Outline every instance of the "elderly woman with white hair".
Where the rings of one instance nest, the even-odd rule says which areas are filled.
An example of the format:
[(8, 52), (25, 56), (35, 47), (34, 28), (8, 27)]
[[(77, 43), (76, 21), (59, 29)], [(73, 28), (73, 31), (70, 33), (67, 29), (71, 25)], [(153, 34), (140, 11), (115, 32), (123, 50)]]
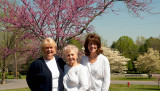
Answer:
[(63, 86), (64, 67), (65, 63), (62, 58), (59, 57), (55, 55), (56, 53), (57, 46), (54, 40), (50, 38), (45, 38), (47, 39), (44, 39), (41, 45), (42, 47), (43, 55), (44, 53), (43, 57), (41, 57), (37, 59), (33, 62), (32, 62), (28, 71), (26, 80), (28, 85), (31, 90), (32, 91), (63, 91), (64, 87)]
[(78, 57), (78, 53), (79, 51), (77, 47), (73, 45), (68, 45), (63, 48), (63, 53), (65, 57), (66, 61), (67, 64), (64, 67), (65, 76), (63, 77), (64, 91), (87, 91), (88, 87), (88, 82), (87, 73), (85, 69), (81, 64), (77, 62)]

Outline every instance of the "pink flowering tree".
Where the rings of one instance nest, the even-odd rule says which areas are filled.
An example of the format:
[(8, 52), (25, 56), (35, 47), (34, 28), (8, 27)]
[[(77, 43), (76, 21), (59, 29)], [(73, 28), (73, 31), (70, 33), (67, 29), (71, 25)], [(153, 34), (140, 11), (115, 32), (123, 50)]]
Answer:
[[(7, 31), (0, 32), (0, 51), (1, 49), (0, 54), (0, 60), (2, 60), (3, 61), (1, 65), (2, 65), (2, 79), (1, 84), (4, 84), (5, 82), (5, 72), (8, 65), (8, 64), (12, 64), (13, 65), (13, 69), (12, 70), (14, 74), (15, 78), (19, 78), (17, 77), (18, 73), (17, 75), (17, 69), (18, 71), (17, 67), (21, 65), (17, 65), (21, 62), (17, 60), (27, 60), (29, 56), (34, 56), (36, 55), (36, 51), (40, 49), (36, 49), (33, 45), (35, 43), (34, 41), (31, 45), (30, 41), (31, 43), (33, 40), (24, 39), (21, 33), (20, 32), (16, 32), (16, 30), (15, 30), (11, 32), (6, 30)], [(28, 46), (25, 46), (26, 45)]]
[(0, 22), (3, 22), (11, 24), (10, 28), (21, 28), (20, 32), (21, 31), (25, 31), (25, 37), (29, 37), (31, 38), (35, 37), (39, 39), (41, 42), (44, 38), (48, 37), (52, 37), (57, 43), (59, 49), (60, 48), (70, 39), (74, 37), (79, 36), (85, 32), (89, 32), (93, 30), (93, 26), (89, 24), (95, 19), (95, 18), (103, 13), (108, 10), (110, 10), (113, 12), (115, 12), (112, 8), (117, 1), (123, 1), (129, 10), (133, 11), (133, 14), (137, 15), (137, 17), (142, 10), (144, 12), (149, 10), (148, 6), (150, 2), (151, 4), (151, 0), (12, 0), (12, 2), (8, 2), (7, 0), (0, 0), (1, 5), (0, 9), (3, 10), (3, 11), (6, 16), (2, 18), (0, 18)]

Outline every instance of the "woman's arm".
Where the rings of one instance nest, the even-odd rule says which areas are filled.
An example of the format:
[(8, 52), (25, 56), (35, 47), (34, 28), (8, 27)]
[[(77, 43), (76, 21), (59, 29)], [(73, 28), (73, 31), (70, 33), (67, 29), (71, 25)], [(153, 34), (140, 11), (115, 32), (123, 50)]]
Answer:
[(32, 91), (34, 91), (36, 83), (35, 82), (36, 77), (35, 79), (36, 73), (36, 68), (34, 63), (33, 62), (30, 66), (29, 71), (28, 69), (26, 80), (29, 87)]
[(87, 69), (84, 69), (86, 68), (82, 66), (82, 68), (80, 70), (79, 76), (80, 86), (79, 91), (87, 91), (89, 87), (88, 80)]
[(103, 71), (104, 77), (103, 75), (104, 79), (102, 86), (102, 91), (108, 91), (109, 90), (110, 82), (110, 67), (109, 62), (107, 58), (106, 57), (103, 64), (105, 65), (103, 65), (104, 69), (103, 68), (104, 73)]
[(31, 90), (32, 91), (38, 91), (40, 84), (42, 84), (44, 81), (44, 74), (39, 72), (39, 67), (37, 63), (38, 62), (33, 61), (35, 62), (31, 63), (29, 70), (28, 69), (26, 80), (28, 85)]

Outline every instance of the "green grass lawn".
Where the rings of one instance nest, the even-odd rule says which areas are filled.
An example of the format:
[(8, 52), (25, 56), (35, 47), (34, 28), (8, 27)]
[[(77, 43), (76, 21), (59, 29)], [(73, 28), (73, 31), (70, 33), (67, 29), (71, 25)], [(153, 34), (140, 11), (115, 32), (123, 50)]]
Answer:
[[(133, 84), (129, 86), (131, 87), (127, 87), (127, 84), (111, 84), (110, 89), (109, 91), (160, 91), (160, 87), (159, 89), (158, 86), (148, 85), (133, 85)], [(126, 80), (131, 81), (155, 81), (158, 80), (154, 77), (153, 77), (150, 79), (146, 77), (111, 77), (111, 80), (117, 80), (128, 81)], [(0, 90), (1, 91), (30, 91), (30, 89), (28, 88), (22, 88), (18, 89), (14, 89), (4, 90)], [(9, 79), (13, 79), (13, 75), (7, 75), (8, 80)], [(26, 75), (21, 75), (21, 78), (24, 79), (26, 78)]]
[[(6, 79), (14, 79), (14, 76), (12, 75), (6, 75)], [(26, 75), (21, 75), (21, 79), (26, 79)], [(0, 79), (1, 79), (1, 78), (0, 77)]]
[(0, 90), (1, 91), (32, 91), (28, 88), (21, 88), (19, 89), (12, 89), (4, 90)]
[[(127, 84), (111, 84), (110, 89), (109, 91), (160, 91), (160, 87), (159, 89), (158, 86), (146, 85), (130, 85), (130, 87), (127, 87)], [(23, 88), (19, 89), (15, 89), (5, 90), (0, 90), (1, 91), (30, 91), (30, 89), (28, 88)]]
[[(111, 75), (111, 80), (122, 80), (127, 81), (125, 80), (134, 81), (155, 81), (158, 80), (154, 77), (150, 78), (150, 79), (147, 77), (112, 77)], [(14, 79), (14, 76), (12, 75), (6, 75), (7, 77), (7, 79)], [(21, 75), (21, 79), (26, 79), (26, 75)]]

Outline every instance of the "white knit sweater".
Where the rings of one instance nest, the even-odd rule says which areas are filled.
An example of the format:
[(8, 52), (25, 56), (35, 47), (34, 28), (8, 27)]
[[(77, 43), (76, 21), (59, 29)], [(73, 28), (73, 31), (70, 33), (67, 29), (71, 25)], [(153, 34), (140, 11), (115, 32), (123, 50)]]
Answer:
[(67, 65), (64, 66), (64, 68), (65, 76), (63, 77), (64, 91), (87, 91), (88, 87), (88, 79), (87, 72), (84, 66), (80, 64), (74, 67), (70, 67)]
[(104, 55), (100, 54), (101, 55), (98, 55), (97, 59), (94, 63), (90, 63), (89, 60), (88, 56), (83, 56), (81, 62), (88, 70), (89, 76), (88, 74), (89, 84), (89, 91), (107, 91), (109, 90), (110, 82), (110, 67), (108, 59)]

